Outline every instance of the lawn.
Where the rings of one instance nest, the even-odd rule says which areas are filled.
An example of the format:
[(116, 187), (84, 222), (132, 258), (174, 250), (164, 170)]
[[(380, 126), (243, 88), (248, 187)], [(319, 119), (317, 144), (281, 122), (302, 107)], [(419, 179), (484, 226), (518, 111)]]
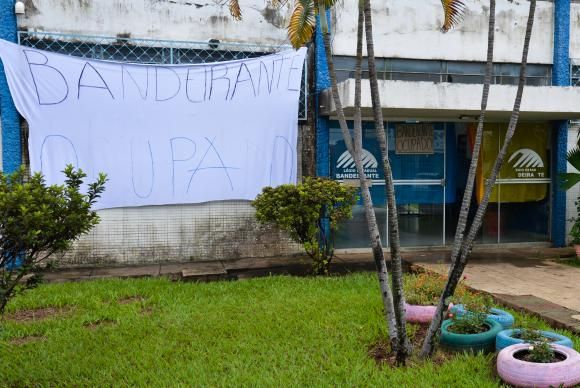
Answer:
[[(443, 364), (414, 361), (406, 368), (393, 368), (386, 364), (380, 365), (369, 355), (369, 347), (386, 336), (377, 282), (372, 274), (355, 274), (342, 277), (301, 278), (293, 277), (269, 277), (236, 282), (190, 283), (174, 282), (164, 279), (107, 280), (45, 285), (16, 298), (9, 306), (7, 319), (0, 326), (0, 385), (14, 386), (51, 385), (135, 385), (290, 386), (319, 385), (446, 386), (495, 387), (500, 383), (493, 370), (493, 355), (449, 355)], [(515, 314), (519, 324), (547, 326), (534, 318)], [(31, 309), (48, 308), (49, 316), (30, 320)], [(580, 348), (580, 337), (574, 337), (576, 350)], [(408, 287), (413, 283), (415, 278), (407, 276)]]
[(573, 258), (572, 258), (564, 260), (560, 260), (557, 262), (564, 264), (580, 268), (580, 259), (575, 257)]

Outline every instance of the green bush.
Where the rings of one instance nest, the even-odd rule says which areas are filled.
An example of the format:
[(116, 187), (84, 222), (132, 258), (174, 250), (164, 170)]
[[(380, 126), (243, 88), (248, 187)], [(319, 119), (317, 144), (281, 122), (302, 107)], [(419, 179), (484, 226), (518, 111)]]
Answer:
[[(356, 202), (356, 188), (345, 186), (333, 180), (317, 178), (305, 178), (302, 183), (295, 185), (288, 184), (279, 186), (275, 188), (269, 187), (264, 188), (262, 192), (252, 203), (256, 210), (256, 217), (260, 223), (273, 223), (283, 230), (289, 233), (291, 238), (302, 245), (308, 255), (313, 261), (313, 273), (318, 274), (327, 274), (334, 254), (334, 245), (332, 236), (337, 229), (340, 222), (352, 217), (352, 207)], [(325, 221), (329, 224), (330, 236), (325, 233)]]
[(31, 177), (26, 176), (22, 169), (10, 175), (0, 173), (0, 312), (2, 314), (9, 300), (16, 293), (32, 287), (38, 282), (38, 277), (30, 274), (34, 274), (39, 264), (55, 253), (66, 250), (75, 239), (87, 232), (99, 222), (99, 217), (91, 208), (104, 190), (106, 179), (105, 174), (100, 174), (96, 182), (87, 185), (86, 195), (80, 192), (86, 175), (81, 169), (76, 170), (70, 165), (63, 171), (66, 177), (64, 185), (53, 185), (47, 186), (42, 175), (38, 172)]

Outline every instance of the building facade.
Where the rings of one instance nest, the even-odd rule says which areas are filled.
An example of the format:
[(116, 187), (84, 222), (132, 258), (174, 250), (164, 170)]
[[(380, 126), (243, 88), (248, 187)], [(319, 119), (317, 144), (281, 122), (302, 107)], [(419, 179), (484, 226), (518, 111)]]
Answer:
[[(439, 31), (442, 20), (439, 0), (405, 2), (386, 0), (374, 4), (374, 32), (384, 117), (395, 180), (403, 246), (438, 246), (451, 245), (471, 154), (471, 143), (479, 110), (486, 52), (488, 7), (487, 1), (471, 0), (461, 26), (444, 35)], [(287, 46), (286, 27), (293, 4), (290, 0), (276, 7), (262, 0), (242, 0), (243, 21), (230, 18), (226, 0), (213, 0), (205, 4), (184, 0), (118, 0), (107, 2), (56, 0), (27, 0), (25, 15), (15, 15), (13, 0), (0, 1), (0, 37), (31, 47), (85, 57), (143, 63), (198, 63), (250, 57), (278, 51)], [(557, 175), (566, 170), (566, 148), (575, 145), (577, 126), (574, 121), (580, 118), (580, 89), (569, 85), (576, 80), (576, 58), (580, 58), (580, 4), (568, 1), (538, 1), (520, 123), (477, 242), (487, 244), (538, 243), (559, 246), (566, 245), (566, 220), (575, 214), (574, 200), (579, 192), (563, 192), (558, 188)], [(68, 264), (120, 263), (197, 260), (287, 255), (299, 252), (299, 248), (277, 230), (258, 225), (248, 201), (221, 201), (201, 204), (110, 209), (99, 212), (103, 221), (64, 258)], [(345, 148), (328, 93), (329, 79), (321, 38), (317, 36), (310, 47), (299, 117), (298, 171), (305, 175), (315, 174), (343, 181), (357, 179)], [(478, 203), (489, 166), (505, 132), (515, 94), (529, 2), (497, 1), (495, 62), (482, 157), (473, 204)], [(355, 2), (339, 1), (331, 13), (334, 55), (343, 103), (352, 120), (356, 14)], [(2, 128), (2, 170), (11, 171), (27, 161), (26, 124), (18, 115), (10, 97), (4, 74), (0, 71), (0, 113)], [(387, 236), (384, 188), (367, 89), (363, 89), (364, 147), (368, 153), (367, 174), (373, 179), (372, 194), (380, 226)], [(355, 208), (353, 219), (344, 225), (335, 240), (338, 248), (366, 248), (368, 244), (361, 205)]]
[[(479, 114), (487, 44), (488, 1), (468, 1), (464, 19), (459, 27), (444, 35), (438, 29), (442, 21), (439, 1), (401, 2), (387, 0), (374, 3), (373, 15), (375, 44), (381, 101), (396, 192), (402, 246), (440, 246), (452, 244), (470, 160), (473, 140)], [(570, 121), (577, 118), (580, 105), (578, 89), (570, 86), (571, 59), (578, 55), (577, 22), (580, 5), (567, 1), (538, 1), (529, 57), (526, 84), (518, 127), (496, 185), (477, 242), (485, 244), (540, 243), (562, 246), (566, 245), (566, 220), (575, 214), (575, 208), (571, 204), (578, 193), (565, 193), (559, 187), (557, 174), (566, 171), (566, 148), (575, 145), (577, 126)], [(493, 76), (484, 131), (483, 147), (472, 204), (475, 209), (482, 197), (485, 181), (505, 135), (515, 96), (529, 6), (529, 2), (517, 2), (497, 1)], [(345, 147), (337, 121), (333, 102), (327, 89), (329, 84), (323, 60), (316, 63), (320, 96), (317, 138), (318, 174), (341, 180), (357, 178), (352, 159), (345, 161)], [(348, 118), (352, 119), (354, 104), (354, 69), (356, 41), (356, 3), (342, 2), (333, 11), (333, 47), (341, 97)], [(366, 171), (373, 182), (371, 191), (380, 227), (387, 237), (387, 219), (382, 171), (377, 166), (380, 154), (374, 132), (369, 86), (362, 83), (363, 147), (370, 155)], [(368, 247), (362, 206), (358, 206), (353, 219), (343, 228), (337, 241), (340, 248)], [(317, 53), (323, 53), (319, 38)]]

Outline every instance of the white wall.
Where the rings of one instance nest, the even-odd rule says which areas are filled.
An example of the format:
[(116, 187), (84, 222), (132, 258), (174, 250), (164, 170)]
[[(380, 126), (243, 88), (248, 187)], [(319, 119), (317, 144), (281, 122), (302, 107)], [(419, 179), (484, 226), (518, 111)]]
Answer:
[(570, 27), (571, 31), (570, 36), (570, 57), (579, 60), (580, 64), (580, 3), (571, 3), (570, 20)]
[[(478, 61), (485, 61), (487, 46), (487, 32), (489, 8), (487, 0), (469, 0), (464, 2), (468, 8), (464, 19), (459, 27), (445, 34), (439, 31), (443, 21), (443, 14), (440, 0), (385, 0), (374, 2), (373, 15), (373, 24), (375, 44), (375, 53), (377, 57)], [(520, 62), (529, 6), (529, 1), (498, 0), (496, 7), (496, 31), (494, 57), (495, 62)], [(553, 14), (553, 2), (538, 1), (537, 4), (529, 58), (529, 63), (552, 64)], [(335, 20), (334, 53), (340, 55), (355, 55), (356, 44), (357, 2), (350, 0), (340, 0), (335, 12)]]
[(238, 22), (231, 18), (226, 1), (221, 0), (46, 0), (27, 0), (26, 15), (17, 17), (19, 28), (37, 31), (92, 35), (174, 40), (203, 41), (212, 38), (224, 41), (278, 45), (287, 41), (285, 27), (293, 2), (289, 2), (279, 10), (268, 6), (264, 0), (241, 0), (243, 21)]

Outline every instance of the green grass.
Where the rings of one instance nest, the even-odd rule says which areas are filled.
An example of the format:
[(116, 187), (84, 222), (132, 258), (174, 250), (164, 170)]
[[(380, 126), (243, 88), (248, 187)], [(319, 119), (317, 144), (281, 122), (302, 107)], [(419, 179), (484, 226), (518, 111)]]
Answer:
[[(272, 277), (236, 282), (190, 283), (171, 282), (163, 279), (110, 280), (44, 285), (17, 298), (9, 305), (8, 312), (56, 305), (70, 309), (62, 315), (41, 320), (22, 322), (5, 320), (0, 331), (0, 385), (13, 386), (128, 385), (295, 386), (364, 385), (428, 387), (437, 386), (496, 387), (500, 383), (493, 371), (493, 355), (455, 355), (442, 365), (414, 362), (412, 367), (394, 369), (388, 366), (379, 367), (368, 355), (368, 346), (386, 335), (377, 281), (373, 274), (356, 274), (343, 277), (319, 278)], [(515, 314), (518, 323), (548, 327), (532, 317)], [(42, 340), (15, 345), (13, 339), (29, 335), (43, 336)], [(120, 305), (117, 300), (130, 296), (142, 296), (144, 300)], [(90, 329), (86, 325), (100, 320), (108, 322)], [(580, 348), (580, 337), (574, 337), (576, 349)]]
[(572, 258), (564, 260), (559, 260), (558, 263), (560, 263), (571, 266), (580, 268), (580, 259), (575, 257), (573, 258)]

